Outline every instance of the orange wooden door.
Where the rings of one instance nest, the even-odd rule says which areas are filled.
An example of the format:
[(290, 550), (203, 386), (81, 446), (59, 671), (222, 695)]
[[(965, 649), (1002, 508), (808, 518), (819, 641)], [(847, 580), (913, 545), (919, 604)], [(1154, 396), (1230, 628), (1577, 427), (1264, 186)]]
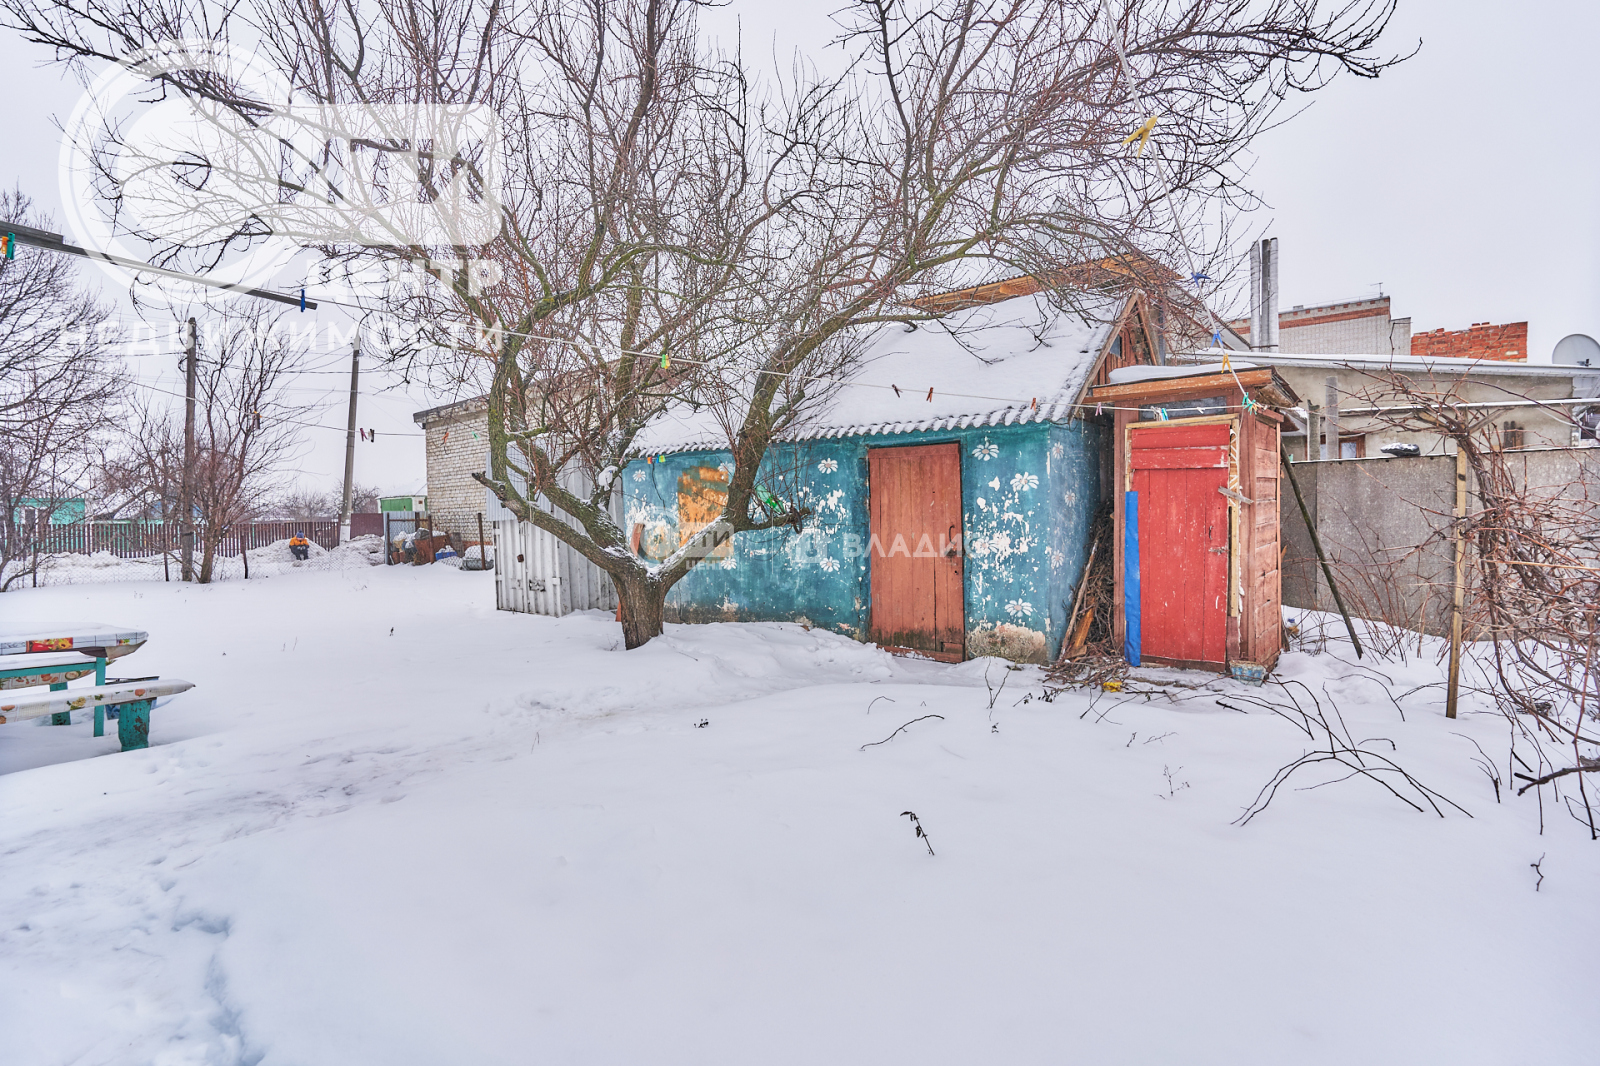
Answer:
[(1141, 655), (1193, 662), (1226, 662), (1229, 531), (1227, 499), (1219, 492), (1228, 482), (1230, 425), (1214, 424), (1135, 427), (1131, 432), (1132, 487), (1138, 494)]
[(964, 612), (960, 456), (958, 443), (880, 448), (868, 451), (870, 488), (870, 627), (872, 640), (886, 647), (909, 650), (947, 661), (961, 661), (964, 651)]

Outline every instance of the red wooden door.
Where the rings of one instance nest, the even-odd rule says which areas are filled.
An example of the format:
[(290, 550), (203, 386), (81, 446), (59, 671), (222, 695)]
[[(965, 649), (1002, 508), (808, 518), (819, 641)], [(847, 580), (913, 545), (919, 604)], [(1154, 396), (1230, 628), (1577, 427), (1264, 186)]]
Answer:
[(1228, 482), (1230, 426), (1224, 422), (1187, 426), (1138, 426), (1131, 430), (1132, 487), (1138, 494), (1141, 655), (1175, 660), (1215, 663), (1226, 662), (1229, 531), (1227, 499), (1220, 491)]
[(958, 443), (920, 446), (879, 448), (868, 451), (870, 487), (870, 627), (872, 639), (884, 647), (909, 650), (947, 661), (961, 661), (964, 653), (964, 620), (960, 456)]

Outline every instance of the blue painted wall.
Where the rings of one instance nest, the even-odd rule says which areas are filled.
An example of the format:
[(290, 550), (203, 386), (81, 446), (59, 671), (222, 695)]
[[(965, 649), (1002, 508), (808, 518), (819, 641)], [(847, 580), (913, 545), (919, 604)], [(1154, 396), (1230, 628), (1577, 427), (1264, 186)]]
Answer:
[[(1100, 493), (1100, 452), (1106, 437), (1098, 426), (1077, 422), (1063, 425), (1040, 424), (817, 441), (773, 447), (763, 465), (760, 482), (784, 500), (813, 508), (800, 536), (787, 529), (738, 534), (725, 558), (705, 559), (669, 592), (667, 618), (682, 621), (753, 620), (803, 621), (864, 640), (867, 634), (870, 595), (867, 448), (956, 441), (961, 447), (967, 655), (999, 655), (1024, 661), (1046, 661), (1057, 652), (1087, 552), (1087, 536)], [(630, 463), (623, 473), (625, 527), (644, 525), (640, 551), (648, 558), (663, 558), (679, 544), (679, 483), (704, 483), (719, 468), (732, 470), (727, 452), (695, 452)]]

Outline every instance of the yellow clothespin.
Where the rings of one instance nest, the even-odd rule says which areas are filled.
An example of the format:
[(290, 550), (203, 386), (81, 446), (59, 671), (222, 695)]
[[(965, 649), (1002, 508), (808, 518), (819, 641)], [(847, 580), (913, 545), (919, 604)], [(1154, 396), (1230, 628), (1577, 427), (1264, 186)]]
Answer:
[(1125, 146), (1136, 140), (1140, 143), (1136, 155), (1141, 156), (1158, 121), (1158, 116), (1153, 115), (1119, 143)]

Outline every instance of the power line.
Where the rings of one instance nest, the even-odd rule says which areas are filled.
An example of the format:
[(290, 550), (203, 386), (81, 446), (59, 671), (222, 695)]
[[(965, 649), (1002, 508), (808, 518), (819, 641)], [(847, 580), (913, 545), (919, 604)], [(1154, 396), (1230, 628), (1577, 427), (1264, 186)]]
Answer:
[[(262, 415), (262, 421), (328, 430), (343, 433), (348, 432), (344, 428), (327, 426), (317, 423), (306, 422), (278, 415)], [(182, 399), (186, 399), (185, 395), (160, 388), (154, 385), (131, 378), (129, 384), (149, 391)], [(417, 433), (369, 430), (373, 435), (400, 437), (425, 437), (426, 433)]]

